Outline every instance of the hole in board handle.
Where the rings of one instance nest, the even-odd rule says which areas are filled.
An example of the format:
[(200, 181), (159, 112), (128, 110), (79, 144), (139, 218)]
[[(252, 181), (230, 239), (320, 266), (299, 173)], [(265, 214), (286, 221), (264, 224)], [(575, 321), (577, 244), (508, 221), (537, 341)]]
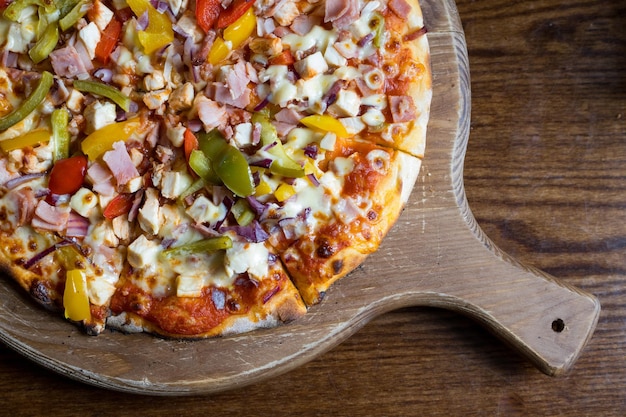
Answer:
[(563, 320), (559, 318), (553, 321), (551, 326), (553, 331), (558, 333), (562, 332), (565, 328), (565, 324)]

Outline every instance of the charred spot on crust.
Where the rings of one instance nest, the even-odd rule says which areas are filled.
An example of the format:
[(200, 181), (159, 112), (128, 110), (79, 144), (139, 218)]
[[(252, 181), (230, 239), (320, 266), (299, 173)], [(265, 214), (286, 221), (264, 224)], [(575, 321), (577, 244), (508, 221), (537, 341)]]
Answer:
[(322, 258), (330, 258), (335, 252), (335, 250), (333, 246), (326, 239), (322, 239), (320, 242), (318, 247), (316, 251), (317, 255)]
[(30, 295), (34, 298), (41, 304), (45, 307), (49, 308), (53, 307), (53, 303), (49, 288), (45, 286), (42, 282), (37, 280), (32, 283), (30, 290)]
[(344, 264), (342, 259), (339, 259), (332, 262), (332, 266), (334, 274), (338, 274), (342, 271), (343, 267)]

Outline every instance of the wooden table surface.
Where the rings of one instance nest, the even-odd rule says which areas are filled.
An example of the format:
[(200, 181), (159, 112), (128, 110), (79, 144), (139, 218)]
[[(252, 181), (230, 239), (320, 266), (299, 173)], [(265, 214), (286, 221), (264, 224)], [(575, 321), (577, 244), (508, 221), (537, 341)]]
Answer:
[(0, 344), (0, 415), (111, 416), (141, 415), (160, 416), (227, 415), (321, 415), (344, 416), (375, 415), (434, 415), (626, 416), (626, 142), (626, 0), (598, 2), (589, 0), (560, 1), (458, 0), (457, 4), (467, 40), (472, 81), (472, 124), (465, 166), (465, 187), (470, 206), (482, 229), (501, 249), (519, 259), (598, 296), (603, 308), (594, 336), (570, 372), (557, 378), (547, 377), (475, 323), (458, 314), (429, 308), (407, 308), (380, 316), (342, 344), (296, 370), (258, 384), (210, 396), (172, 398), (139, 396), (104, 390), (66, 379), (25, 359)]

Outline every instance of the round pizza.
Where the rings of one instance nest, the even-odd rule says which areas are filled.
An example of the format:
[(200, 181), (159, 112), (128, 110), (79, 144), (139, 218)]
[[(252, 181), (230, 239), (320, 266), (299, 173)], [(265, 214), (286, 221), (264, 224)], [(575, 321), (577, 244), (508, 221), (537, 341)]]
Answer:
[(166, 337), (197, 338), (236, 333), (292, 321), (322, 300), (330, 285), (359, 266), (377, 248), (402, 211), (417, 177), (424, 151), (431, 96), (429, 52), (421, 10), (416, 0), (0, 0), (0, 263), (4, 271), (45, 308), (60, 312), (88, 334), (96, 335), (107, 329), (152, 333)]

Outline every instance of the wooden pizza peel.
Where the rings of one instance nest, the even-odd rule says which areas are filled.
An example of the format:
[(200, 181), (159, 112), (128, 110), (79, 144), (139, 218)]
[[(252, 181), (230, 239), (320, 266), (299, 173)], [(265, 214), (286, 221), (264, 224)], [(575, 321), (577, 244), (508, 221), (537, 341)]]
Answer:
[(559, 375), (572, 366), (592, 334), (599, 316), (600, 306), (596, 298), (538, 271), (518, 263), (499, 250), (482, 232), (473, 217), (465, 197), (463, 185), (463, 162), (469, 134), (470, 110), (470, 83), (465, 39), (453, 0), (426, 0), (422, 3), (431, 51), (434, 90), (426, 152), (421, 173), (406, 209), (379, 249), (358, 269), (332, 287), (321, 304), (313, 307), (305, 317), (288, 325), (237, 336), (195, 341), (166, 340), (143, 334), (127, 335), (110, 331), (96, 337), (86, 336), (56, 315), (46, 313), (7, 279), (0, 280), (0, 340), (28, 358), (63, 375), (94, 385), (121, 391), (155, 395), (187, 395), (216, 392), (253, 383), (294, 369), (345, 340), (371, 319), (385, 312), (405, 306), (433, 306), (456, 311), (477, 320), (548, 375)]

